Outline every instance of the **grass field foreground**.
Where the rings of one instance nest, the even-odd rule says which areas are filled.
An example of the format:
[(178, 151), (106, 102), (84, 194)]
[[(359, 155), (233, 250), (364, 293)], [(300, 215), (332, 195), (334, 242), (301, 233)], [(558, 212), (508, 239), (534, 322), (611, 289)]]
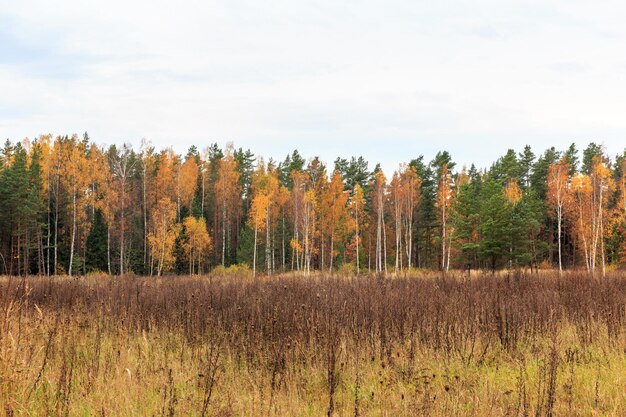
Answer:
[(550, 416), (626, 416), (626, 275), (616, 272), (598, 280), (583, 273), (505, 274), (500, 275), (379, 277), (285, 276), (252, 280), (244, 277), (170, 277), (0, 278), (0, 405), (5, 415), (100, 416), (321, 416)]

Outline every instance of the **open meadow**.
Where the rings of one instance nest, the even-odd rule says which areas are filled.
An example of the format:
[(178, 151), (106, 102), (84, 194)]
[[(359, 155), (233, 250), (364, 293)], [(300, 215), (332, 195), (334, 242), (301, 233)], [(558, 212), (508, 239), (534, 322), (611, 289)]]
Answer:
[(599, 280), (577, 273), (508, 274), (466, 276), (451, 274), (446, 277), (433, 275), (384, 278), (375, 275), (354, 277), (290, 276), (252, 279), (240, 276), (164, 277), (2, 278), (0, 282), (0, 404), (5, 415), (197, 416), (501, 416), (626, 416), (626, 276), (616, 273)]

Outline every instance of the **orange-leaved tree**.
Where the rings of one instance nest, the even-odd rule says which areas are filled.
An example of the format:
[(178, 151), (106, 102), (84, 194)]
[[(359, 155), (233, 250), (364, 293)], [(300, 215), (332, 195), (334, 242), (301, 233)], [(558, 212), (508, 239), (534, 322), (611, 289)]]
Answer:
[(180, 167), (177, 178), (178, 180), (178, 192), (180, 203), (180, 205), (191, 209), (196, 190), (198, 176), (199, 174), (199, 168), (194, 155), (189, 154)]
[[(340, 172), (335, 171), (321, 198), (320, 213), (322, 225), (327, 232), (330, 242), (330, 250), (329, 271), (332, 272), (334, 264), (335, 252), (335, 243), (344, 239), (350, 232), (350, 215), (347, 205), (349, 194), (344, 188)], [(322, 269), (325, 261), (322, 258)]]

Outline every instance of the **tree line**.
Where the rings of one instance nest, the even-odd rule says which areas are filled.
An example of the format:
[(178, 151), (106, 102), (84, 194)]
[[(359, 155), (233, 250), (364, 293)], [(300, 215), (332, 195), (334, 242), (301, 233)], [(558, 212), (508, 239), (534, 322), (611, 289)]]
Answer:
[(218, 266), (251, 268), (253, 274), (271, 274), (285, 271), (364, 272), (394, 273), (419, 268), (440, 269), (576, 268), (599, 273), (626, 264), (626, 153), (610, 158), (601, 146), (591, 142), (580, 154), (573, 144), (563, 152), (550, 147), (537, 157), (528, 145), (519, 153), (511, 149), (488, 168), (458, 167), (446, 151), (439, 152), (430, 163), (421, 156), (400, 164), (396, 171), (387, 176), (378, 164), (372, 168), (362, 157), (338, 158), (329, 166), (316, 157), (306, 160), (295, 150), (282, 161), (266, 160), (231, 144), (222, 149), (215, 143), (200, 151), (194, 146), (183, 156), (168, 148), (159, 151), (144, 140), (138, 150), (129, 145), (100, 147), (86, 135), (46, 136), (14, 143), (7, 140), (0, 154), (0, 272), (9, 275), (78, 275), (91, 273), (161, 275), (166, 273), (203, 274)]

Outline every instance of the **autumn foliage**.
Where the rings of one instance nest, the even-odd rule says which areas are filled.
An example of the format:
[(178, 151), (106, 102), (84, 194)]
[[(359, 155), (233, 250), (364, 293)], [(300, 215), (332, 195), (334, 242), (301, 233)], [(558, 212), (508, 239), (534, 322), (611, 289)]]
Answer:
[(574, 145), (563, 152), (550, 148), (537, 158), (528, 146), (518, 155), (511, 149), (488, 169), (457, 167), (448, 152), (439, 152), (429, 164), (421, 156), (402, 164), (388, 176), (379, 165), (370, 170), (364, 158), (337, 159), (332, 168), (316, 157), (306, 161), (296, 150), (281, 162), (256, 158), (251, 152), (229, 145), (223, 150), (215, 144), (200, 151), (193, 146), (184, 156), (169, 148), (158, 151), (144, 140), (138, 153), (130, 145), (99, 147), (85, 134), (53, 138), (51, 134), (14, 144), (7, 141), (0, 155), (0, 271), (9, 275), (87, 274), (91, 273), (160, 275), (168, 272), (196, 274), (209, 272), (215, 266), (246, 265), (256, 274), (297, 271), (307, 275), (316, 270), (391, 273), (400, 274), (415, 268), (442, 270), (558, 267), (560, 271), (579, 268), (595, 274), (626, 265), (626, 154), (610, 159), (598, 145), (590, 144), (580, 159)]

